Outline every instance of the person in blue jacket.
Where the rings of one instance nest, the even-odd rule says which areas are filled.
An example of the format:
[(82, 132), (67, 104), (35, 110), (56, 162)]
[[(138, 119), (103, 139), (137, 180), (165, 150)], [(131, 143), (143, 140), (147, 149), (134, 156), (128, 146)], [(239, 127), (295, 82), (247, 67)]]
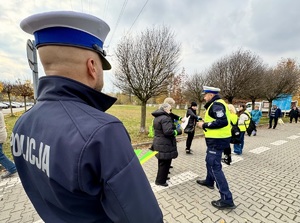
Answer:
[(37, 103), (17, 120), (11, 135), (11, 148), (21, 181), (25, 190), (33, 205), (42, 219), (46, 222), (65, 223), (90, 223), (94, 222), (111, 223), (144, 223), (163, 222), (163, 216), (148, 180), (132, 147), (128, 133), (119, 119), (104, 112), (117, 100), (100, 92), (103, 86), (103, 70), (109, 70), (111, 66), (105, 58), (103, 43), (109, 31), (109, 26), (99, 18), (84, 13), (64, 11), (42, 13), (30, 16), (21, 22), (21, 28), (26, 32), (35, 36), (35, 41), (46, 76), (39, 78)]
[[(262, 112), (259, 110), (259, 106), (255, 106), (255, 108), (251, 111), (250, 115), (251, 113), (251, 117), (253, 121), (254, 121), (256, 126), (258, 126), (259, 123), (262, 116)], [(257, 128), (256, 130), (253, 130), (252, 135), (255, 136), (256, 136), (257, 132)]]
[(4, 116), (2, 112), (2, 108), (0, 108), (0, 163), (6, 170), (4, 174), (2, 176), (1, 174), (1, 179), (9, 178), (10, 177), (16, 173), (17, 171), (15, 164), (4, 154), (3, 149), (3, 145), (6, 141), (7, 137), (7, 133), (6, 128)]

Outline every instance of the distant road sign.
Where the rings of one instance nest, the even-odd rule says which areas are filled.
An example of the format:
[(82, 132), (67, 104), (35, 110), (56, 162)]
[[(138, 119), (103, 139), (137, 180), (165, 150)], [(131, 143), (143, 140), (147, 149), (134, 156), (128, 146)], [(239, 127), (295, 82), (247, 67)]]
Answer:
[(29, 39), (27, 41), (26, 52), (27, 50), (27, 57), (30, 69), (32, 70), (33, 78), (34, 95), (34, 99), (38, 98), (37, 97), (37, 94), (38, 78), (37, 54), (36, 49), (34, 46), (34, 41), (33, 41)]
[(33, 54), (34, 47), (32, 41), (29, 39), (28, 38), (26, 50), (27, 50), (27, 57), (30, 69), (33, 71), (34, 71), (34, 62), (35, 64), (34, 57), (34, 52)]

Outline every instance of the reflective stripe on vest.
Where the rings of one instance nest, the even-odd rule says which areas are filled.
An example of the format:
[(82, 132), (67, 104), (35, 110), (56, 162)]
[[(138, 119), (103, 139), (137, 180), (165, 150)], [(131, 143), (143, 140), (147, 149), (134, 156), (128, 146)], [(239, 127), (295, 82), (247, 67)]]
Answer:
[(238, 118), (237, 114), (233, 113), (230, 113), (230, 118), (231, 122), (235, 125), (238, 124)]
[[(246, 127), (248, 127), (250, 122), (250, 120), (249, 117), (251, 117), (250, 113), (247, 110), (244, 111), (244, 113), (247, 113), (247, 114), (245, 114), (247, 117), (248, 117), (248, 120), (244, 121), (244, 123), (241, 124), (239, 124), (240, 131), (245, 132), (246, 131)], [(247, 116), (248, 113), (249, 117)]]
[[(221, 99), (219, 99), (214, 102), (218, 102), (224, 105), (225, 109), (225, 113), (227, 118), (228, 123), (227, 126), (217, 129), (212, 129), (206, 128), (204, 132), (205, 137), (208, 138), (227, 138), (231, 137), (231, 131), (230, 116), (230, 112), (225, 101)], [(209, 110), (210, 110), (213, 103), (211, 103), (211, 104), (208, 108), (205, 114), (205, 118), (204, 119), (206, 123), (209, 123), (214, 121), (217, 119), (212, 118), (209, 114)]]

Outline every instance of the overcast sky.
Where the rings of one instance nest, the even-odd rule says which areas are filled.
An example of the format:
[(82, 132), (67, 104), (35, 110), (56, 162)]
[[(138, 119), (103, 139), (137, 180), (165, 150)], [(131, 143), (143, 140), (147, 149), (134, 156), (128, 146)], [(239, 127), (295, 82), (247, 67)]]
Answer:
[[(26, 45), (27, 39), (32, 39), (31, 35), (25, 33), (19, 28), (20, 20), (32, 14), (48, 11), (61, 10), (67, 10), (78, 11), (92, 14), (101, 18), (107, 22), (112, 29), (106, 39), (104, 46), (109, 55), (108, 59), (113, 67), (117, 66), (114, 55), (116, 47), (123, 36), (129, 33), (133, 35), (138, 34), (148, 28), (152, 28), (156, 25), (164, 25), (170, 28), (175, 34), (175, 40), (181, 44), (181, 54), (179, 71), (184, 67), (188, 75), (208, 69), (212, 63), (225, 56), (230, 54), (238, 49), (250, 50), (262, 58), (265, 63), (274, 67), (281, 58), (291, 58), (299, 62), (300, 42), (300, 1), (296, 0), (147, 0), (124, 0), (53, 0), (49, 1), (39, 0), (10, 0), (1, 2), (0, 9), (0, 57), (1, 61), (0, 68), (0, 80), (14, 81), (18, 78), (24, 79), (32, 79), (32, 74), (26, 58)], [(114, 69), (105, 73), (105, 81), (104, 92), (116, 91), (112, 85)], [(39, 63), (39, 76), (45, 75)]]

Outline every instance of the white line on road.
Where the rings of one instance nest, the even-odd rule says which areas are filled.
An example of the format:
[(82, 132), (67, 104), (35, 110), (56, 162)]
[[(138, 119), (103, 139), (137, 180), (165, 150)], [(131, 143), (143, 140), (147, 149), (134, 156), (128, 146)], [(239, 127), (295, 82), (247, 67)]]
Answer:
[(261, 146), (263, 147), (259, 147), (249, 151), (249, 152), (257, 154), (259, 154), (266, 151), (270, 149), (271, 148), (267, 147)]
[(296, 139), (300, 137), (300, 136), (296, 135), (293, 135), (286, 138), (291, 139)]
[(270, 143), (270, 144), (278, 146), (279, 145), (281, 145), (288, 142), (288, 141), (283, 140), (279, 140), (277, 141), (276, 141), (272, 143)]
[(172, 186), (178, 185), (184, 182), (186, 182), (194, 179), (198, 177), (198, 175), (190, 171), (188, 171), (174, 176), (170, 178), (170, 180), (166, 182), (170, 185), (168, 187), (158, 186), (154, 184), (156, 183), (150, 183), (151, 186), (153, 191), (156, 192), (166, 189)]
[[(232, 157), (232, 160), (231, 165), (238, 162), (243, 160), (244, 159), (240, 156), (242, 155), (238, 155), (232, 154), (231, 159)], [(229, 166), (230, 165), (224, 164), (226, 163), (222, 163), (222, 167), (225, 168)]]

